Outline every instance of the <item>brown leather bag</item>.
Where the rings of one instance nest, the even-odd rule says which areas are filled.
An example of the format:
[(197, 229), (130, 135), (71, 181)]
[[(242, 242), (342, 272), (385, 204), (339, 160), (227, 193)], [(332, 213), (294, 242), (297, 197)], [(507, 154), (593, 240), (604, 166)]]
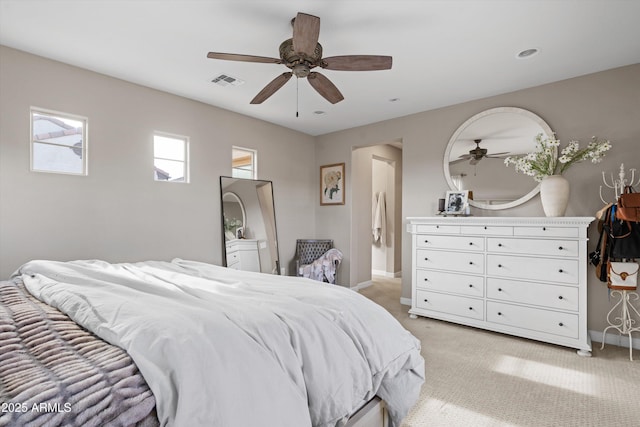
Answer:
[(616, 212), (616, 218), (621, 220), (635, 222), (640, 222), (640, 193), (634, 192), (632, 186), (626, 186), (624, 193), (619, 196)]

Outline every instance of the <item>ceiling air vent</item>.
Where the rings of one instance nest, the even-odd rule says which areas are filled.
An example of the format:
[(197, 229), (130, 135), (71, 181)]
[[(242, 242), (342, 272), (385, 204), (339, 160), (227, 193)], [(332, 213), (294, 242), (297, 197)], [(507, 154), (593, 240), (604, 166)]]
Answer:
[(212, 82), (218, 85), (223, 86), (233, 85), (234, 86), (238, 86), (244, 83), (244, 81), (243, 80), (232, 77), (225, 74), (220, 74), (212, 80)]

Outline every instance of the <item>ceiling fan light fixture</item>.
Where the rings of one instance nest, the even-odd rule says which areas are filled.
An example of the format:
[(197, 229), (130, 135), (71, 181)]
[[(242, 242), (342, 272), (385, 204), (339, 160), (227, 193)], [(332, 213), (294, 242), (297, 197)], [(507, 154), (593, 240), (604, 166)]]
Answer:
[(531, 57), (535, 55), (539, 52), (539, 49), (535, 48), (531, 48), (520, 51), (516, 56), (516, 57), (520, 59), (527, 58)]

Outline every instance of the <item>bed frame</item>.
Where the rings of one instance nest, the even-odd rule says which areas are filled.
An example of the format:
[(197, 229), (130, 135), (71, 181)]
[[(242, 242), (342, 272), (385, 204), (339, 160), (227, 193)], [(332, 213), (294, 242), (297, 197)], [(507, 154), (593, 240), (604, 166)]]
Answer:
[(345, 426), (346, 427), (388, 427), (388, 416), (385, 404), (383, 400), (376, 396), (372, 399), (361, 408), (351, 417), (349, 419)]

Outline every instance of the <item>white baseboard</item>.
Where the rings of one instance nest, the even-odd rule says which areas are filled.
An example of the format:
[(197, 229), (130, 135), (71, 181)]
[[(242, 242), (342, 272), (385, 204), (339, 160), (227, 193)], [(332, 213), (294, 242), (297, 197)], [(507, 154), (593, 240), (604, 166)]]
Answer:
[[(611, 331), (611, 330), (607, 332), (605, 340), (605, 345), (611, 345), (629, 348), (629, 339), (628, 335), (624, 335), (620, 334), (616, 331)], [(589, 334), (592, 340), (599, 343), (602, 343), (603, 335), (602, 331), (597, 331), (589, 330)], [(632, 335), (632, 345), (633, 349), (640, 349), (640, 337), (634, 336)]]
[(398, 278), (402, 277), (402, 273), (401, 271), (395, 272), (390, 272), (379, 270), (372, 270), (372, 275), (374, 276), (378, 276), (392, 278)]
[(402, 305), (411, 306), (412, 304), (412, 299), (410, 298), (401, 297), (400, 302)]
[(350, 287), (351, 290), (358, 291), (365, 288), (370, 286), (373, 284), (372, 280), (370, 280), (363, 282), (359, 283), (354, 286)]

